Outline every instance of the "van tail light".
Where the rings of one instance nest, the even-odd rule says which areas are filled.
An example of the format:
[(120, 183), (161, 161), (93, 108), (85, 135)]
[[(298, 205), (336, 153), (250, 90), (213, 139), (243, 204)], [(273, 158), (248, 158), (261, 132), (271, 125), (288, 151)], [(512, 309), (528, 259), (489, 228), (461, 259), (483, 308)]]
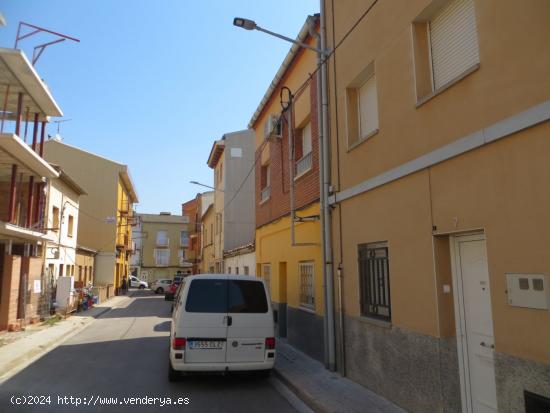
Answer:
[(269, 337), (265, 339), (265, 349), (267, 350), (271, 350), (275, 349), (275, 337)]
[(173, 340), (172, 346), (174, 350), (185, 350), (186, 343), (186, 339), (185, 338), (181, 338), (175, 337)]

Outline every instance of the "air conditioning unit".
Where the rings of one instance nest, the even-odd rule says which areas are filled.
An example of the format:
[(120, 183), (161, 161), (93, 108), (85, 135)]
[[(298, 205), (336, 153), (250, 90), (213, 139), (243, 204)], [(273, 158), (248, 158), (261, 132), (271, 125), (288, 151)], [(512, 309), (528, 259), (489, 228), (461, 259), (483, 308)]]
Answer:
[(282, 138), (282, 124), (279, 117), (275, 115), (270, 115), (264, 125), (264, 139), (277, 138)]

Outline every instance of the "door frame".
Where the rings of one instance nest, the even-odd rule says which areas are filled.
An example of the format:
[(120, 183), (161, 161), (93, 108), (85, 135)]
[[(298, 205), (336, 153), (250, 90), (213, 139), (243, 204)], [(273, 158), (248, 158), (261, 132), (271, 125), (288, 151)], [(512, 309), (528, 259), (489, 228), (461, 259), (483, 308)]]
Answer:
[(484, 231), (475, 232), (450, 234), (450, 245), (452, 277), (456, 335), (459, 370), (462, 412), (468, 413), (472, 413), (472, 391), (471, 387), (468, 350), (467, 343), (463, 343), (466, 332), (466, 325), (464, 307), (464, 296), (462, 278), (462, 272), (458, 260), (460, 257), (458, 246), (460, 241), (484, 241), (485, 251), (485, 256), (487, 259), (486, 238)]

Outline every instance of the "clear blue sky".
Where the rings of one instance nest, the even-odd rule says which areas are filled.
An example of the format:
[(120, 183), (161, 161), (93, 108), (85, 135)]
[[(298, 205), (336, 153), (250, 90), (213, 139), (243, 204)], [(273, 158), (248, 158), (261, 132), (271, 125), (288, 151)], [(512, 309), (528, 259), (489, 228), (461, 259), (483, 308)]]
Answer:
[[(18, 22), (23, 21), (79, 38), (81, 43), (65, 42), (48, 48), (36, 64), (37, 71), (47, 83), (69, 122), (61, 124), (61, 134), (65, 142), (129, 165), (140, 199), (137, 211), (154, 213), (162, 211), (181, 213), (181, 203), (194, 197), (202, 188), (188, 183), (192, 179), (212, 185), (212, 171), (205, 165), (212, 142), (224, 133), (246, 128), (251, 117), (289, 49), (290, 44), (256, 31), (246, 31), (232, 26), (234, 16), (252, 18), (261, 26), (293, 37), (297, 35), (308, 14), (318, 12), (319, 0), (164, 0), (155, 2), (139, 0), (99, 0), (87, 1), (65, 0), (3, 0), (0, 9), (7, 21), (7, 26), (0, 29), (0, 47), (13, 47)], [(20, 45), (30, 58), (34, 46), (53, 39), (40, 35), (23, 40)], [(55, 135), (55, 124), (50, 124), (48, 134)]]

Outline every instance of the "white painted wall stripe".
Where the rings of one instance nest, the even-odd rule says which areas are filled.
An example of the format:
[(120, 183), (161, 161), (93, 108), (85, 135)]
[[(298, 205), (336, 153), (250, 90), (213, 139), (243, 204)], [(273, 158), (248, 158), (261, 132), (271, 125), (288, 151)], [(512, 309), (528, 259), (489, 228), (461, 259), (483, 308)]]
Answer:
[(334, 204), (369, 191), (376, 188), (449, 159), (460, 155), (538, 124), (550, 120), (550, 99), (539, 104), (462, 138), (378, 175), (330, 196), (329, 203)]

